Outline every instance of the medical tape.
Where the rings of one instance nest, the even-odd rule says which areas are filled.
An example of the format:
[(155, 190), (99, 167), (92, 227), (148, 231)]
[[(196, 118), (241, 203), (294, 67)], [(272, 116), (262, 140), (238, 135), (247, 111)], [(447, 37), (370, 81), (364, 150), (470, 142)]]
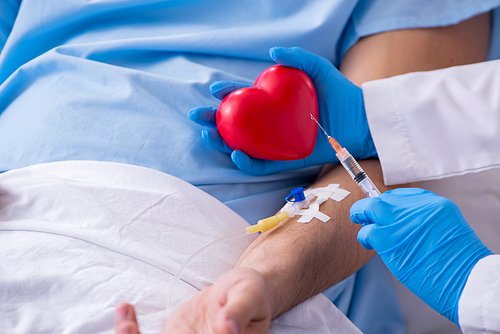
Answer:
[(332, 199), (338, 202), (342, 201), (346, 196), (350, 194), (350, 192), (344, 189), (340, 188), (339, 188), (329, 197)]
[(297, 222), (308, 223), (314, 218), (316, 218), (325, 223), (329, 221), (332, 218), (321, 212), (319, 208), (321, 204), (330, 199), (339, 202), (343, 200), (350, 192), (344, 189), (340, 188), (340, 184), (331, 184), (326, 187), (316, 188), (313, 189), (311, 188), (304, 191), (305, 196), (312, 194), (317, 197), (309, 204), (308, 209), (299, 210), (296, 214), (302, 216)]
[(320, 220), (325, 223), (332, 218), (329, 217), (329, 216), (319, 211), (307, 210), (300, 210), (298, 214), (303, 216), (299, 219), (298, 218), (298, 222), (302, 222), (306, 223), (310, 222), (313, 218), (316, 218)]

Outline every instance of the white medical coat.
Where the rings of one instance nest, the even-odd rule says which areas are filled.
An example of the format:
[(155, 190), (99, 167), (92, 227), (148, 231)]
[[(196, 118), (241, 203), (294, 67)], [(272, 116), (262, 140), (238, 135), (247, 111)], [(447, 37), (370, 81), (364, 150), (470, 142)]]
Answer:
[[(365, 83), (363, 89), (368, 121), (384, 174), (386, 184), (396, 184), (417, 181), (449, 179), (454, 185), (446, 188), (468, 190), (468, 204), (474, 201), (470, 199), (476, 189), (485, 199), (488, 195), (494, 204), (500, 201), (498, 188), (500, 159), (500, 60), (455, 67), (434, 71), (413, 73)], [(459, 320), (463, 333), (500, 333), (500, 255), (492, 255), (480, 260), (471, 273), (459, 302)], [(487, 209), (475, 207), (475, 211), (469, 211), (480, 224), (489, 224), (498, 230), (498, 219), (490, 219), (498, 206)], [(498, 237), (495, 244), (488, 246), (498, 253)], [(469, 174), (480, 171), (478, 179)]]

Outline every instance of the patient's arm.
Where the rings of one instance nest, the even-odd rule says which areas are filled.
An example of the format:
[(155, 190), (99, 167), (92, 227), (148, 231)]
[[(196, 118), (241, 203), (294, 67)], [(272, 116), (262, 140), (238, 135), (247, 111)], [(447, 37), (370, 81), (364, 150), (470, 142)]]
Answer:
[[(164, 333), (204, 333), (216, 327), (221, 330), (216, 333), (231, 333), (232, 323), (239, 329), (248, 329), (243, 333), (263, 333), (270, 320), (350, 275), (366, 263), (374, 254), (363, 249), (357, 241), (356, 236), (359, 227), (351, 223), (348, 215), (351, 204), (364, 196), (342, 168), (334, 165), (315, 183), (314, 187), (338, 182), (352, 193), (340, 203), (329, 201), (322, 205), (321, 210), (333, 218), (327, 224), (314, 220), (308, 224), (296, 223), (294, 219), (288, 220), (273, 230), (263, 234), (253, 243), (238, 261), (237, 268), (227, 273), (211, 287), (204, 290), (174, 313), (166, 328)], [(485, 60), (489, 37), (489, 15), (481, 15), (455, 26), (440, 28), (393, 31), (363, 38), (346, 54), (340, 70), (357, 85), (366, 81), (414, 71), (431, 69)], [(382, 184), (380, 165), (376, 160), (362, 162), (363, 167), (382, 192), (386, 189)], [(255, 286), (259, 289), (247, 289), (242, 287)]]
[[(200, 292), (191, 300), (174, 313), (163, 333), (176, 333), (182, 328), (185, 333), (240, 333), (244, 327), (247, 333), (266, 333), (271, 319), (279, 315), (305, 300), (321, 292), (333, 284), (345, 278), (359, 269), (374, 255), (374, 251), (367, 251), (357, 242), (356, 235), (360, 227), (349, 220), (349, 209), (354, 201), (365, 196), (342, 167), (338, 165), (331, 165), (323, 170), (322, 174), (312, 186), (314, 188), (325, 186), (331, 183), (340, 183), (343, 188), (351, 192), (342, 202), (329, 200), (321, 205), (321, 212), (327, 212), (331, 219), (327, 224), (315, 219), (307, 224), (297, 222), (298, 217), (286, 220), (274, 229), (262, 234), (242, 255), (235, 268), (222, 276), (210, 287)], [(381, 191), (387, 190), (383, 183), (379, 164), (377, 160), (361, 161), (362, 166)], [(237, 331), (233, 331), (232, 326), (236, 326)]]
[(489, 13), (474, 17), (457, 25), (439, 28), (423, 29), (412, 29), (386, 32), (360, 39), (357, 44), (346, 53), (340, 68), (341, 72), (359, 87), (364, 82), (416, 71), (426, 71), (484, 61), (487, 55), (490, 35), (490, 18)]
[[(321, 205), (321, 211), (327, 213), (331, 218), (330, 222), (324, 223), (316, 219), (307, 224), (296, 222), (299, 217), (287, 220), (274, 229), (263, 234), (247, 249), (238, 262), (236, 267), (247, 267), (255, 269), (264, 276), (271, 295), (270, 301), (274, 317), (281, 314), (301, 302), (323, 291), (332, 285), (346, 278), (362, 267), (375, 253), (371, 251), (366, 251), (357, 241), (357, 233), (360, 227), (350, 222), (349, 213), (351, 205), (357, 200), (364, 197), (363, 193), (346, 172), (342, 166), (336, 165), (331, 165), (324, 169), (322, 175), (311, 187), (316, 188), (326, 186), (331, 183), (338, 183), (345, 189), (352, 193), (340, 202), (329, 200)], [(384, 185), (378, 160), (366, 160), (359, 163), (382, 193), (388, 189)]]
[[(329, 201), (322, 206), (322, 211), (332, 217), (332, 221), (327, 224), (317, 222), (308, 224), (294, 224), (293, 220), (261, 236), (254, 242), (240, 259), (237, 265), (254, 268), (263, 274), (271, 290), (272, 316), (274, 317), (347, 277), (366, 263), (373, 254), (364, 250), (357, 241), (356, 236), (359, 227), (353, 226), (349, 218), (349, 210), (352, 203), (364, 196), (342, 168), (337, 166), (318, 180), (315, 187), (331, 183), (339, 183), (353, 193), (340, 203)], [(489, 39), (489, 14), (484, 14), (457, 25), (443, 28), (402, 30), (384, 33), (364, 38), (346, 54), (340, 70), (356, 84), (371, 80), (419, 70), (429, 70), (444, 67), (482, 61), (486, 58)], [(382, 184), (382, 175), (379, 163), (374, 160), (363, 162), (365, 170), (382, 192), (386, 188)]]

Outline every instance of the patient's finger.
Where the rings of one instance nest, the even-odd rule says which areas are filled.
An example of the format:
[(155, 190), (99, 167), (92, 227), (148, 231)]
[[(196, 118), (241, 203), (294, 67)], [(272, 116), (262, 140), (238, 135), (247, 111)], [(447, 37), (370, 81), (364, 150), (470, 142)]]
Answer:
[(120, 303), (122, 304), (117, 305), (114, 315), (115, 325), (115, 334), (140, 334), (134, 308), (130, 304), (124, 303)]
[(219, 312), (215, 321), (216, 325), (214, 327), (218, 329), (218, 332), (226, 334), (255, 333), (266, 333), (270, 325), (270, 314), (268, 308), (265, 307), (264, 299), (262, 295), (262, 291), (256, 291), (255, 287), (248, 286), (229, 296), (226, 304)]

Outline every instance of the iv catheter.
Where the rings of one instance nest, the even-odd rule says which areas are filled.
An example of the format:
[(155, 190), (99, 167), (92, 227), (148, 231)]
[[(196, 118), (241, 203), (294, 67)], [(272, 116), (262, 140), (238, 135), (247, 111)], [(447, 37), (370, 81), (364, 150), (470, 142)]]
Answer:
[(287, 203), (280, 211), (277, 215), (265, 219), (259, 220), (257, 224), (249, 226), (244, 229), (219, 238), (208, 243), (191, 255), (181, 267), (175, 276), (171, 284), (167, 300), (167, 315), (169, 319), (173, 312), (173, 299), (176, 287), (179, 281), (181, 276), (188, 266), (202, 253), (214, 245), (218, 244), (221, 242), (229, 240), (242, 235), (252, 234), (258, 232), (265, 232), (273, 228), (283, 221), (288, 218), (293, 218), (298, 212), (300, 210), (306, 207), (314, 200), (315, 196), (311, 194), (307, 196), (304, 195), (304, 188), (295, 188), (286, 199)]
[(339, 143), (335, 139), (329, 135), (327, 133), (311, 113), (310, 115), (312, 120), (314, 120), (324, 133), (327, 137), (330, 144), (335, 151), (337, 157), (342, 165), (367, 197), (376, 197), (380, 195), (380, 192), (358, 163), (346, 149), (341, 147)]

